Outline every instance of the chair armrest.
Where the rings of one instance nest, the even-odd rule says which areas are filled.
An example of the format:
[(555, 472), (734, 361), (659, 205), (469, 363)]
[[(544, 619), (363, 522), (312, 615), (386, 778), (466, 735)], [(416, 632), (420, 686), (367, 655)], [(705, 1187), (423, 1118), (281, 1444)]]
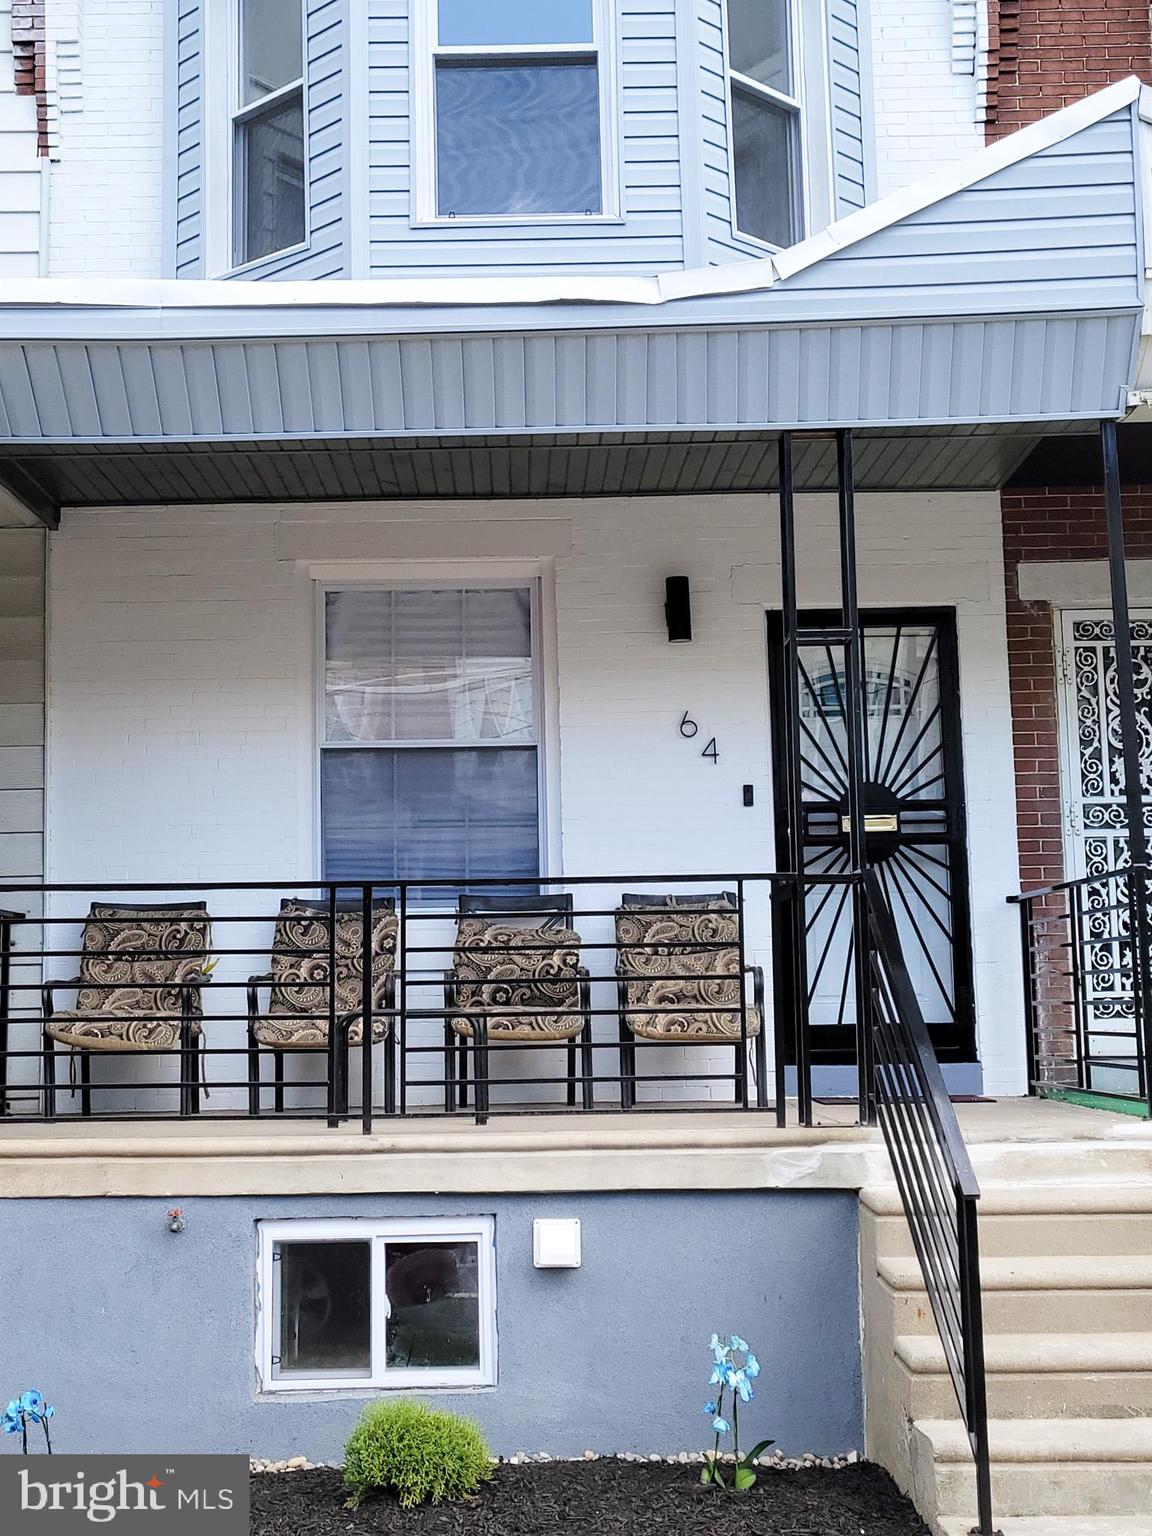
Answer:
[(84, 978), (78, 976), (73, 978), (63, 979), (53, 979), (46, 982), (42, 985), (42, 1010), (45, 1018), (51, 1017), (55, 1011), (54, 992), (57, 988), (64, 989), (74, 989), (84, 985)]
[(247, 1006), (250, 1025), (255, 1023), (259, 1009), (258, 988), (263, 985), (271, 985), (274, 980), (273, 972), (250, 975), (247, 982)]
[(747, 964), (744, 968), (745, 975), (751, 975), (753, 979), (753, 988), (754, 1004), (761, 1012), (761, 1022), (763, 1026), (763, 1013), (765, 993), (765, 981), (763, 967), (757, 964)]

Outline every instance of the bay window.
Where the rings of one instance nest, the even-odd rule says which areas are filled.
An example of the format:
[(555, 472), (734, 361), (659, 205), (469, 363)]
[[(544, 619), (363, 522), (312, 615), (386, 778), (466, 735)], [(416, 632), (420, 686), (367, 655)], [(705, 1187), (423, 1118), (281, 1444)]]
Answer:
[(238, 68), (233, 99), (232, 125), (233, 147), (233, 263), (242, 265), (301, 244), (306, 239), (305, 158), (304, 22), (302, 0), (238, 0)]
[[(324, 592), (323, 721), (320, 770), (323, 877), (329, 880), (507, 878), (510, 887), (539, 873), (539, 720), (534, 586), (478, 585), (343, 589)], [(445, 887), (412, 892), (415, 900), (448, 901), (455, 893)]]
[(801, 107), (793, 0), (727, 0), (727, 49), (730, 107), (730, 142), (736, 231), (777, 247), (789, 247), (799, 236)]
[(417, 0), (424, 31), (417, 34), (418, 78), (417, 215), (424, 219), (517, 219), (595, 216), (612, 212), (607, 170), (612, 122), (610, 64), (604, 0)]

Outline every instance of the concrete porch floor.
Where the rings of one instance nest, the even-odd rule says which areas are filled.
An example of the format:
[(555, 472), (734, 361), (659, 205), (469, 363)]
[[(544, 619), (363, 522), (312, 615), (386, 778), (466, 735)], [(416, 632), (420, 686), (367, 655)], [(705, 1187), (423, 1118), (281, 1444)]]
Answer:
[[(622, 1115), (575, 1112), (498, 1117), (481, 1127), (466, 1117), (377, 1120), (373, 1134), (365, 1137), (354, 1123), (335, 1127), (289, 1119), (225, 1119), (163, 1123), (137, 1121), (0, 1125), (0, 1198), (96, 1195), (217, 1195), (251, 1193), (502, 1192), (661, 1189), (854, 1189), (891, 1180), (881, 1133), (854, 1124), (854, 1104), (818, 1104), (819, 1125), (779, 1129), (767, 1113), (707, 1110)], [(1049, 1175), (1058, 1169), (1061, 1146), (1152, 1149), (1152, 1124), (1121, 1114), (1028, 1098), (957, 1104), (958, 1117), (978, 1171), (993, 1171), (1008, 1151), (1034, 1147)]]

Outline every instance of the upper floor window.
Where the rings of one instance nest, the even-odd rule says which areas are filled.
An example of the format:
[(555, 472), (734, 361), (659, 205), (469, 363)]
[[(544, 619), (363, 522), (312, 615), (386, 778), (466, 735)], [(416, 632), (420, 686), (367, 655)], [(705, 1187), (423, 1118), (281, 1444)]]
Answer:
[(608, 211), (609, 74), (606, 44), (605, 0), (424, 0), (425, 134), (417, 165), (417, 213), (422, 218), (526, 218), (599, 215)]
[(303, 9), (302, 0), (238, 0), (238, 70), (233, 102), (233, 261), (238, 266), (301, 244), (306, 239)]
[(800, 194), (800, 146), (802, 109), (792, 0), (727, 0), (727, 44), (729, 77), (731, 154), (737, 232), (779, 247), (789, 247), (798, 237)]

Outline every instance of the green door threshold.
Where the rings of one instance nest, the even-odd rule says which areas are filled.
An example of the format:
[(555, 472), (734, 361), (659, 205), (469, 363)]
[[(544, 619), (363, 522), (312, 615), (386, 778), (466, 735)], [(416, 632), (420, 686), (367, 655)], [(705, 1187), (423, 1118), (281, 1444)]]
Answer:
[(1055, 1101), (1065, 1102), (1079, 1106), (1125, 1114), (1147, 1119), (1151, 1118), (1148, 1104), (1142, 1101), (1044, 1083), (1038, 1090), (1039, 1096)]

